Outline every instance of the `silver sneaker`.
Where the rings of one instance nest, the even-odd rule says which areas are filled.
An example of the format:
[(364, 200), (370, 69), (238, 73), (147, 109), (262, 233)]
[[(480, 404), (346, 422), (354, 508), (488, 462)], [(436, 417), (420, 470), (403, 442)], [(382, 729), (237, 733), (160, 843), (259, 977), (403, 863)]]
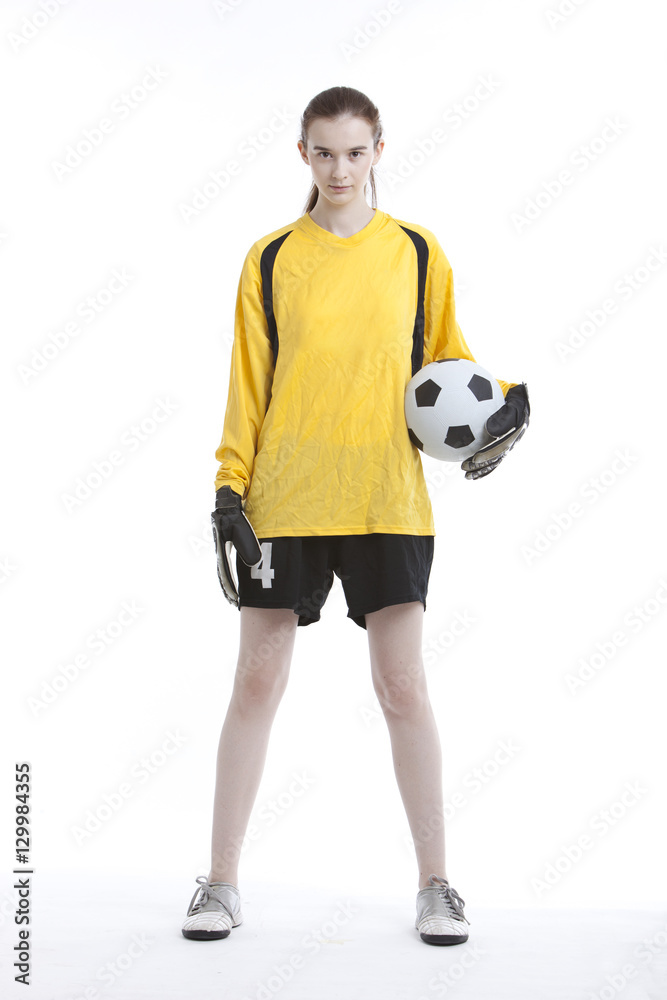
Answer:
[(462, 943), (468, 940), (468, 934), (463, 922), (469, 923), (463, 912), (464, 901), (450, 885), (448, 881), (432, 873), (428, 878), (432, 884), (420, 890), (417, 895), (417, 917), (414, 925), (420, 933), (421, 939), (427, 943), (437, 945), (448, 945)]
[(196, 880), (199, 885), (189, 905), (187, 915), (182, 927), (182, 933), (186, 938), (198, 940), (212, 940), (224, 938), (230, 934), (231, 928), (240, 925), (243, 919), (241, 911), (239, 889), (231, 883), (223, 882), (209, 883), (207, 876), (199, 876)]

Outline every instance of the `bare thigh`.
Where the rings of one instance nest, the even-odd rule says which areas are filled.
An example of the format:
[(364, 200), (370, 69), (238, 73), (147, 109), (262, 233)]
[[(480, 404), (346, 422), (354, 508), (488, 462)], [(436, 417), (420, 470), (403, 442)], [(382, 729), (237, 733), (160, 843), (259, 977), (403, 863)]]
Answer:
[(244, 606), (240, 609), (241, 621), (239, 653), (234, 684), (234, 694), (246, 698), (265, 698), (273, 694), (281, 695), (287, 683), (293, 654), (298, 617), (293, 610), (257, 608)]
[(402, 712), (410, 712), (421, 705), (428, 698), (426, 679), (421, 651), (423, 626), (424, 608), (420, 600), (387, 607), (366, 615), (366, 621), (371, 663), (372, 682), (382, 708)]

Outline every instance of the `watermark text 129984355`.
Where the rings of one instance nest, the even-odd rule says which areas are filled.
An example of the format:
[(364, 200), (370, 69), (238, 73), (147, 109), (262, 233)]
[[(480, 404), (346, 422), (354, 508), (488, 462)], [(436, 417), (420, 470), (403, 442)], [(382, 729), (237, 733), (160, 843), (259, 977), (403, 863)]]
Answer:
[[(14, 921), (18, 929), (18, 942), (14, 947), (15, 957), (14, 966), (17, 971), (15, 981), (29, 984), (30, 966), (30, 888), (32, 869), (25, 867), (16, 867), (13, 872), (20, 876), (16, 881), (14, 886), (18, 894), (18, 899)], [(26, 762), (16, 763), (15, 799), (16, 835), (16, 865), (29, 866), (29, 853), (31, 844), (29, 814), (30, 810), (30, 764)]]

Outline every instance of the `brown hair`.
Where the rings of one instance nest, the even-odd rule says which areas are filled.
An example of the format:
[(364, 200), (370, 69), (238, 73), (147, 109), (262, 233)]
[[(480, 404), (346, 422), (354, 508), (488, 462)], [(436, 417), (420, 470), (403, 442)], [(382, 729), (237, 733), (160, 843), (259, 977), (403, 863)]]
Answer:
[[(382, 127), (378, 109), (364, 94), (354, 88), (339, 86), (320, 92), (310, 101), (302, 115), (300, 140), (307, 148), (307, 137), (309, 129), (314, 120), (319, 118), (334, 120), (348, 116), (364, 119), (370, 126), (372, 133), (374, 150), (377, 150), (377, 146), (382, 137)], [(309, 213), (317, 203), (319, 192), (317, 187), (313, 181), (303, 213)], [(377, 203), (374, 168), (371, 167), (369, 176), (372, 198), (372, 207), (376, 209)]]

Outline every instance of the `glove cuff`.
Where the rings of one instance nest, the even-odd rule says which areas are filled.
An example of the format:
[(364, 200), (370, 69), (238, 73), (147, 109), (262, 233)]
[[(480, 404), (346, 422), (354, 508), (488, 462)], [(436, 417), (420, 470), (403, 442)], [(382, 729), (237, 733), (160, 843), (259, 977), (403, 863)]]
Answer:
[(229, 485), (222, 485), (216, 492), (216, 509), (223, 509), (227, 510), (232, 509), (242, 510), (242, 499), (241, 495), (232, 490)]
[(520, 404), (524, 410), (524, 421), (530, 416), (530, 406), (526, 382), (524, 382), (511, 387), (507, 392), (505, 396), (505, 402), (512, 402)]

